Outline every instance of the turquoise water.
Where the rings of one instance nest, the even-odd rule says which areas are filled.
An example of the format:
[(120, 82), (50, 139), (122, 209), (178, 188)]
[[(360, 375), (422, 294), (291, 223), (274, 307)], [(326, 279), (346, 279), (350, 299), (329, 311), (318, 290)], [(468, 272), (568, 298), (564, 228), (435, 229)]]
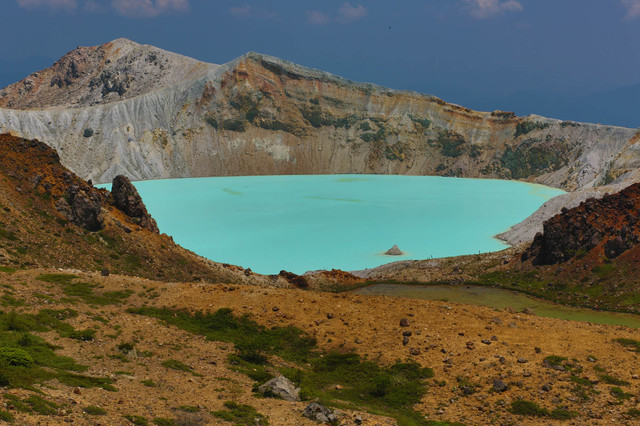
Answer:
[[(524, 182), (416, 176), (362, 175), (307, 175), (291, 176), (218, 177), (143, 181), (134, 183), (162, 232), (172, 235), (177, 243), (211, 260), (239, 265), (260, 273), (271, 274), (284, 270), (300, 273), (310, 270), (338, 268), (345, 270), (355, 270), (374, 267), (392, 261), (468, 254), (500, 250), (507, 246), (492, 237), (526, 218), (548, 199), (561, 194), (560, 190)], [(402, 256), (386, 256), (382, 254), (395, 244), (406, 253)]]

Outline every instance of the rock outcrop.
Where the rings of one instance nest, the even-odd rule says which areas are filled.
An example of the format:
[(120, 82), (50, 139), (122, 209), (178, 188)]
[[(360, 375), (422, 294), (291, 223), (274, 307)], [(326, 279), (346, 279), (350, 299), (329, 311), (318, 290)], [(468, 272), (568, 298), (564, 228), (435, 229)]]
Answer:
[(297, 387), (288, 379), (281, 375), (270, 380), (258, 387), (258, 392), (266, 396), (274, 396), (289, 401), (300, 401), (299, 393), (301, 389)]
[(332, 423), (337, 422), (337, 418), (333, 411), (326, 407), (322, 405), (315, 402), (311, 402), (305, 409), (302, 416), (321, 423)]
[(531, 259), (535, 265), (545, 265), (561, 263), (573, 258), (583, 257), (592, 250), (597, 249), (601, 250), (607, 258), (612, 259), (617, 257), (629, 249), (640, 244), (640, 184), (634, 184), (614, 195), (606, 195), (600, 199), (591, 198), (572, 209), (563, 208), (561, 213), (546, 221), (543, 226), (544, 231), (536, 235), (532, 244), (522, 257), (524, 261)]
[(138, 192), (129, 179), (125, 176), (119, 175), (113, 179), (111, 192), (114, 199), (115, 207), (117, 208), (133, 219), (138, 224), (142, 227), (154, 233), (160, 233), (156, 222), (148, 212), (144, 203)]
[(56, 203), (56, 209), (69, 221), (87, 230), (95, 232), (104, 228), (104, 220), (102, 212), (104, 197), (96, 191), (93, 191), (87, 188), (82, 188), (77, 185), (72, 185), (68, 188), (66, 196), (58, 199)]
[(394, 246), (385, 252), (385, 255), (397, 256), (405, 254), (404, 253), (404, 252), (400, 250), (398, 246), (396, 245), (394, 245)]

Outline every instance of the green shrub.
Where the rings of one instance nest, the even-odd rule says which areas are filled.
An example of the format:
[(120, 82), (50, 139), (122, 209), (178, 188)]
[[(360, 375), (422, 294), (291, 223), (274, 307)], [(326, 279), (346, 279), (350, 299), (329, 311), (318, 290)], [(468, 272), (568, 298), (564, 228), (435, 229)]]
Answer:
[(94, 329), (86, 329), (82, 330), (73, 330), (75, 331), (69, 333), (66, 337), (68, 337), (75, 340), (86, 341), (90, 341), (94, 339), (97, 331)]
[(182, 405), (178, 407), (178, 410), (185, 412), (191, 413), (195, 413), (200, 411), (200, 408), (196, 406)]
[(561, 366), (563, 362), (569, 360), (567, 359), (569, 358), (560, 356), (552, 355), (551, 355), (544, 358), (544, 363), (549, 365), (552, 366)]
[(631, 408), (627, 411), (627, 415), (628, 415), (634, 418), (640, 418), (640, 409), (635, 408)]
[(603, 374), (598, 376), (599, 380), (606, 384), (614, 385), (619, 386), (629, 386), (630, 384), (629, 382), (621, 379), (619, 379), (613, 376), (605, 374)]
[(37, 395), (32, 395), (22, 401), (34, 412), (44, 415), (54, 415), (58, 413), (58, 405), (50, 401), (48, 401)]
[(210, 414), (227, 422), (231, 422), (235, 425), (258, 426), (263, 426), (268, 425), (268, 421), (266, 417), (255, 410), (252, 406), (240, 404), (230, 401), (223, 403), (226, 410), (214, 411)]
[(172, 369), (179, 371), (188, 372), (193, 372), (193, 369), (189, 366), (177, 360), (171, 359), (165, 361), (163, 361), (162, 364), (164, 367)]
[(103, 408), (96, 406), (88, 406), (84, 408), (84, 412), (90, 415), (105, 415), (108, 413)]
[(0, 421), (5, 421), (3, 422), (12, 423), (14, 420), (14, 415), (4, 410), (0, 410)]
[(449, 157), (457, 157), (463, 154), (463, 149), (466, 144), (466, 141), (463, 136), (453, 131), (448, 130), (440, 131), (437, 141), (441, 148), (442, 155)]
[(221, 127), (226, 130), (234, 131), (239, 132), (244, 132), (246, 129), (246, 124), (244, 120), (236, 119), (227, 119), (222, 122), (222, 123)]
[(132, 424), (140, 426), (146, 426), (149, 424), (147, 419), (145, 417), (137, 415), (124, 415), (123, 418), (124, 418), (132, 423)]
[(578, 413), (574, 411), (569, 411), (565, 409), (560, 408), (556, 408), (549, 413), (549, 417), (556, 420), (569, 420), (578, 416)]
[(158, 426), (176, 426), (176, 422), (172, 419), (162, 418), (154, 418), (153, 423)]
[(523, 120), (517, 124), (514, 136), (516, 138), (537, 129), (544, 129), (550, 126), (548, 123), (541, 123), (527, 120)]
[(640, 341), (634, 340), (635, 339), (622, 338), (618, 338), (614, 340), (614, 341), (628, 348), (634, 349), (636, 352), (640, 352)]
[(534, 402), (530, 401), (522, 400), (516, 400), (511, 403), (511, 412), (514, 414), (527, 416), (544, 417), (549, 414), (547, 410), (541, 407)]
[(34, 361), (30, 354), (24, 350), (18, 348), (6, 347), (0, 347), (0, 364), (11, 366), (31, 367), (34, 363)]
[(88, 138), (92, 136), (93, 136), (94, 132), (93, 129), (89, 128), (85, 128), (83, 132), (83, 136), (84, 138)]
[(634, 394), (624, 392), (621, 388), (613, 386), (610, 390), (610, 394), (616, 398), (617, 400), (621, 401), (630, 399), (633, 395)]

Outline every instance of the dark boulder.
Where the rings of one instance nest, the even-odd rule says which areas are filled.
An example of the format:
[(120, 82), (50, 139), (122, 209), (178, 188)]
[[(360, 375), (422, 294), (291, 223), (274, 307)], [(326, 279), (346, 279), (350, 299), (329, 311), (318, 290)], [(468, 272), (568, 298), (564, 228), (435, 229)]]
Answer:
[(56, 203), (56, 209), (68, 220), (76, 225), (93, 232), (98, 231), (104, 228), (104, 220), (102, 212), (103, 201), (98, 192), (82, 189), (77, 185), (71, 185), (67, 190), (66, 196), (59, 199)]
[(316, 421), (320, 423), (332, 423), (337, 421), (337, 418), (333, 411), (324, 406), (319, 404), (315, 402), (311, 402), (305, 409), (303, 413), (303, 416), (312, 420)]
[(115, 207), (127, 215), (134, 219), (135, 222), (142, 227), (154, 233), (160, 233), (156, 222), (148, 212), (145, 205), (136, 189), (128, 178), (122, 175), (119, 175), (114, 178), (111, 191), (114, 199)]

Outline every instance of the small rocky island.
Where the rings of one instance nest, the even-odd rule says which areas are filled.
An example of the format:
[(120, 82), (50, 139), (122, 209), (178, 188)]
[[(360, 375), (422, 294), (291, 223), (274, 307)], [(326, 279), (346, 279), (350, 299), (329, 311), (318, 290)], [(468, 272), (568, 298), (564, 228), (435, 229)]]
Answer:
[(404, 252), (400, 250), (398, 246), (396, 245), (393, 246), (393, 247), (385, 252), (385, 255), (397, 256), (405, 254), (404, 253)]

